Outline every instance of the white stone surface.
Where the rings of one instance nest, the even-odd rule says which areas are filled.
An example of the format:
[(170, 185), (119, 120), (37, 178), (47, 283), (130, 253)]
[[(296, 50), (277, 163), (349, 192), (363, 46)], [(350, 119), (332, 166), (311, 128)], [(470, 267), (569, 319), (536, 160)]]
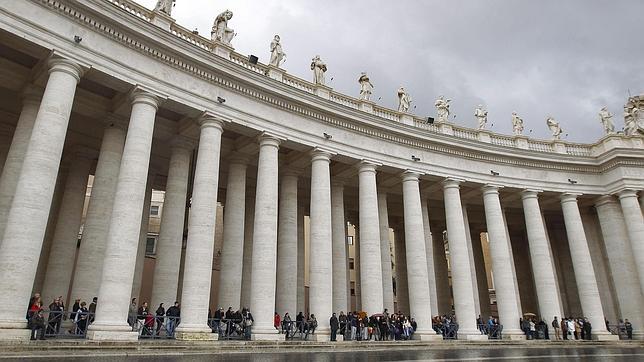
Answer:
[(106, 246), (100, 285), (98, 291), (98, 301), (95, 321), (89, 328), (88, 339), (109, 338), (110, 333), (116, 339), (121, 339), (120, 334), (131, 331), (131, 327), (127, 324), (128, 309), (130, 302), (139, 239), (142, 214), (145, 197), (149, 163), (156, 111), (158, 106), (158, 98), (149, 92), (138, 90), (132, 94), (132, 108), (113, 205), (113, 210), (106, 242)]
[(359, 203), (360, 247), (360, 275), (362, 302), (362, 309), (369, 315), (383, 312), (383, 291), (381, 261), (381, 244), (376, 183), (376, 164), (366, 161), (362, 161), (359, 166)]
[(618, 195), (624, 217), (632, 251), (638, 270), (638, 275), (640, 283), (641, 289), (644, 293), (644, 219), (642, 215), (642, 210), (638, 202), (637, 193), (633, 190), (623, 190)]
[(577, 202), (577, 195), (573, 194), (563, 194), (561, 197), (561, 202), (572, 262), (576, 282), (583, 313), (586, 318), (588, 318), (594, 328), (592, 330), (593, 339), (598, 339), (600, 335), (608, 335), (609, 333), (603, 328), (597, 328), (597, 326), (604, 326), (604, 316), (592, 261), (581, 218)]
[(67, 297), (69, 290), (74, 266), (74, 262), (86, 191), (89, 172), (93, 162), (91, 155), (81, 151), (71, 157), (70, 167), (65, 186), (48, 261), (42, 292), (43, 304), (47, 305), (59, 296), (63, 296), (63, 302), (68, 305)]
[(75, 269), (71, 295), (72, 300), (78, 298), (84, 301), (91, 301), (93, 297), (98, 295), (98, 290), (101, 278), (104, 255), (115, 193), (126, 133), (121, 124), (109, 122), (104, 131), (88, 207)]
[[(154, 181), (156, 173), (151, 169), (146, 184), (146, 188), (144, 201), (142, 209), (139, 235), (136, 252), (136, 255), (131, 292), (131, 298), (136, 298), (141, 303), (150, 301), (144, 301), (140, 300), (141, 289), (146, 252), (146, 248), (149, 224), (152, 193), (152, 185)], [(150, 306), (151, 310), (154, 307)]]
[(277, 263), (276, 288), (276, 310), (282, 317), (287, 311), (291, 316), (295, 316), (297, 312), (297, 257), (298, 253), (297, 230), (297, 197), (298, 177), (297, 173), (286, 171), (282, 177), (281, 183), (278, 219)]
[(528, 239), (530, 258), (538, 302), (540, 316), (545, 320), (549, 330), (549, 335), (554, 336), (554, 331), (551, 322), (556, 315), (560, 321), (564, 316), (559, 294), (559, 286), (557, 282), (554, 266), (553, 254), (550, 246), (540, 208), (537, 191), (529, 190), (522, 191), (522, 201)]
[[(173, 141), (165, 192), (158, 239), (156, 249), (156, 259), (153, 278), (151, 302), (151, 306), (158, 306), (161, 302), (168, 308), (177, 300), (179, 276), (185, 219), (188, 182), (192, 152), (194, 145), (182, 138), (176, 137)], [(239, 274), (241, 279), (241, 271)]]
[(259, 140), (260, 151), (258, 165), (253, 236), (252, 251), (251, 296), (250, 308), (254, 318), (251, 337), (255, 340), (268, 339), (283, 339), (284, 335), (278, 334), (273, 324), (275, 301), (277, 249), (278, 197), (278, 150), (281, 140), (269, 134), (263, 134)]
[(464, 201), (462, 204), (463, 222), (465, 230), (466, 243), (468, 250), (468, 255), (470, 262), (470, 268), (472, 275), (472, 287), (474, 299), (474, 303), (476, 314), (479, 315), (481, 314), (480, 303), (479, 296), (475, 261), (473, 251), (473, 244), (472, 237), (467, 209), (467, 205)]
[(421, 198), (421, 204), (425, 242), (428, 281), (430, 304), (430, 309), (433, 315), (439, 315), (439, 313), (436, 289), (436, 281), (435, 270), (433, 237), (430, 224), (428, 202), (428, 198)]
[(330, 337), (329, 319), (333, 311), (333, 270), (331, 199), (330, 162), (331, 153), (321, 149), (316, 149), (312, 152), (311, 179), (310, 234), (309, 283), (309, 307), (310, 313), (315, 315), (318, 321), (318, 327), (315, 332), (317, 336), (325, 339)]
[(242, 308), (246, 308), (250, 307), (251, 295), (252, 263), (254, 219), (255, 211), (255, 196), (254, 195), (247, 195), (246, 198), (245, 211), (243, 257), (242, 277), (241, 298), (241, 304)]
[(200, 134), (191, 205), (188, 222), (188, 236), (185, 253), (184, 270), (181, 298), (181, 322), (176, 332), (185, 333), (182, 337), (189, 339), (202, 338), (195, 336), (210, 334), (211, 330), (207, 323), (213, 260), (218, 186), (221, 140), (223, 121), (209, 114), (205, 114), (198, 121), (200, 125)]
[(305, 288), (304, 284), (305, 278), (305, 232), (304, 223), (305, 207), (298, 205), (297, 227), (298, 243), (297, 250), (298, 254), (297, 259), (297, 308), (298, 314), (301, 310), (303, 312), (307, 309), (305, 302)]
[(389, 222), (387, 202), (387, 196), (386, 192), (378, 191), (378, 209), (380, 238), (381, 264), (383, 287), (383, 308), (388, 310), (389, 314), (394, 312), (394, 295), (393, 288), (391, 250), (389, 235)]
[(333, 266), (332, 264), (333, 286), (333, 312), (338, 313), (341, 311), (347, 312), (350, 308), (349, 301), (348, 276), (347, 259), (347, 241), (346, 228), (347, 222), (345, 218), (344, 191), (344, 185), (337, 181), (332, 183), (331, 190), (332, 226), (332, 252)]
[(244, 257), (243, 255), (244, 245), (246, 190), (246, 181), (247, 159), (239, 155), (234, 155), (229, 165), (225, 204), (224, 205), (223, 245), (221, 259), (221, 270), (218, 291), (218, 300), (217, 305), (226, 309), (231, 306), (236, 310), (241, 310), (241, 293)]
[(395, 269), (396, 283), (396, 305), (395, 312), (401, 312), (409, 316), (410, 310), (408, 280), (406, 260), (405, 239), (405, 232), (402, 224), (394, 226)]
[(0, 250), (0, 291), (0, 301), (5, 306), (0, 312), (0, 329), (24, 328), (26, 324), (25, 315), (25, 305), (29, 299), (37, 267), (48, 218), (68, 124), (77, 84), (82, 73), (82, 69), (77, 63), (63, 59), (51, 59), (49, 63), (49, 78), (39, 108), (18, 180), (11, 208), (8, 215)]

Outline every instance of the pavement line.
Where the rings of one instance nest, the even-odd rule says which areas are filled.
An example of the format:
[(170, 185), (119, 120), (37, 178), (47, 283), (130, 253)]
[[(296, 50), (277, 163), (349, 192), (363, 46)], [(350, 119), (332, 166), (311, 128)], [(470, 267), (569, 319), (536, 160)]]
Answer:
[(425, 359), (403, 360), (396, 360), (399, 362), (423, 362), (427, 361), (440, 362), (463, 361), (476, 361), (499, 360), (535, 359), (573, 358), (590, 357), (596, 358), (605, 357), (627, 357), (644, 356), (644, 354), (577, 354), (575, 355), (547, 355), (525, 356), (508, 356), (486, 357), (457, 358), (437, 359)]

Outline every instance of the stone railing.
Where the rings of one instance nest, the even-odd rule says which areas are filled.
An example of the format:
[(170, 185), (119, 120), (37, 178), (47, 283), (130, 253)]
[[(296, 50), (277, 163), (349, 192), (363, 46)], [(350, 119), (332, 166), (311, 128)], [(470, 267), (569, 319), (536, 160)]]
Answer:
[[(497, 134), (487, 130), (479, 130), (455, 125), (451, 123), (430, 124), (420, 117), (406, 114), (371, 103), (365, 107), (365, 102), (329, 89), (327, 93), (329, 100), (350, 108), (364, 111), (384, 120), (408, 124), (435, 133), (440, 133), (463, 139), (474, 140), (498, 146), (525, 149), (532, 151), (541, 152), (566, 154), (576, 156), (591, 156), (593, 152), (593, 145), (587, 144), (576, 144), (563, 141), (550, 141), (529, 139), (525, 136), (513, 136)], [(171, 33), (201, 49), (217, 54), (216, 49), (219, 46), (210, 40), (179, 25), (173, 23), (169, 26)], [(269, 76), (269, 66), (259, 63), (255, 64), (250, 62), (248, 57), (231, 50), (219, 54), (231, 61), (257, 74)], [(149, 22), (154, 18), (154, 12), (142, 6), (131, 0), (105, 0), (136, 17)], [(278, 80), (287, 85), (311, 94), (318, 94), (320, 87), (308, 81), (292, 75), (280, 69), (281, 75)]]

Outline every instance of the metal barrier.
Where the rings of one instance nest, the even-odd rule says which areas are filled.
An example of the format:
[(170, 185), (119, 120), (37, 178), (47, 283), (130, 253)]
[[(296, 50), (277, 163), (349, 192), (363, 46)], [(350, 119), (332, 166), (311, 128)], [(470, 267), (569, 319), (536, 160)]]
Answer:
[(441, 333), (443, 337), (444, 340), (454, 340), (458, 339), (458, 333), (459, 325), (456, 323), (451, 323), (446, 325), (444, 323), (441, 327)]
[(285, 338), (293, 340), (293, 339), (308, 340), (309, 335), (315, 333), (316, 328), (309, 323), (305, 321), (289, 321), (285, 322), (282, 322), (282, 330), (279, 332), (285, 334)]
[(487, 335), (489, 340), (497, 340), (502, 339), (502, 335), (503, 325), (498, 324), (490, 325), (484, 324), (480, 324), (479, 323), (478, 328), (481, 332), (481, 334)]
[[(42, 326), (45, 338), (85, 338), (88, 326), (94, 319), (94, 314), (87, 312), (77, 312), (53, 311), (43, 310), (42, 312), (44, 319), (44, 326)], [(30, 321), (28, 328), (36, 327), (37, 330), (39, 326), (33, 326)]]
[(612, 325), (608, 325), (608, 330), (611, 334), (616, 335), (618, 336), (620, 340), (627, 340), (632, 339), (632, 329), (630, 333), (631, 334), (631, 338), (629, 338), (629, 334), (627, 329), (626, 329), (625, 325), (616, 325), (610, 324)]
[(208, 323), (213, 332), (218, 334), (220, 340), (250, 340), (252, 321), (245, 319), (220, 319), (210, 318)]
[(136, 324), (133, 327), (133, 331), (137, 331), (140, 339), (175, 339), (175, 331), (180, 321), (180, 317), (156, 316), (150, 313), (150, 314), (137, 316)]

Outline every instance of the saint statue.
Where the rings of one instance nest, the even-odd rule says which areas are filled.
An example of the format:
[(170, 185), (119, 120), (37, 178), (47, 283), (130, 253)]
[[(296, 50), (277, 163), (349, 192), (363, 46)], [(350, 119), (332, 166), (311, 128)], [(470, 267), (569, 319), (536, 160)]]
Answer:
[(548, 116), (546, 120), (547, 125), (551, 132), (552, 132), (552, 136), (554, 140), (559, 140), (563, 131), (560, 126), (558, 122), (551, 116)]
[(325, 73), (327, 70), (326, 64), (322, 61), (319, 55), (317, 55), (312, 59), (311, 66), (311, 70), (313, 71), (314, 83), (316, 84), (325, 85)]
[(280, 63), (286, 55), (283, 51), (280, 41), (280, 35), (275, 35), (273, 40), (270, 45), (271, 56), (270, 58), (269, 65), (276, 67), (279, 67)]
[(374, 87), (372, 83), (370, 81), (368, 76), (366, 72), (362, 72), (358, 80), (358, 81), (360, 85), (360, 99), (363, 100), (369, 101)]
[(640, 110), (630, 102), (624, 106), (624, 134), (628, 136), (632, 136), (637, 134), (638, 127), (637, 124), (637, 117)]
[(603, 123), (604, 129), (606, 134), (610, 134), (614, 133), (614, 125), (612, 120), (612, 116), (613, 116), (607, 109), (607, 107), (602, 107), (600, 111), (599, 110), (599, 115), (602, 125)]
[(512, 112), (512, 121), (513, 131), (514, 135), (522, 135), (524, 129), (523, 120), (518, 116), (516, 112)]
[(227, 10), (217, 16), (214, 22), (211, 32), (211, 37), (212, 41), (218, 41), (227, 45), (231, 45), (231, 41), (235, 35), (234, 30), (228, 27), (227, 22), (233, 17), (233, 13), (229, 10)]
[(154, 11), (159, 11), (164, 13), (170, 16), (171, 14), (172, 9), (176, 0), (158, 0), (156, 5), (154, 9)]
[(405, 90), (402, 86), (398, 89), (397, 93), (399, 101), (398, 111), (401, 112), (408, 112), (412, 101), (410, 96)]
[(435, 101), (435, 105), (437, 112), (437, 121), (438, 123), (443, 122), (447, 122), (448, 120), (449, 115), (450, 111), (449, 109), (450, 105), (449, 102), (452, 101), (448, 99), (446, 100), (442, 95)]
[(484, 109), (482, 105), (478, 105), (478, 106), (475, 110), (474, 114), (478, 121), (478, 128), (480, 129), (484, 129), (486, 125), (487, 121), (487, 119), (488, 111)]

